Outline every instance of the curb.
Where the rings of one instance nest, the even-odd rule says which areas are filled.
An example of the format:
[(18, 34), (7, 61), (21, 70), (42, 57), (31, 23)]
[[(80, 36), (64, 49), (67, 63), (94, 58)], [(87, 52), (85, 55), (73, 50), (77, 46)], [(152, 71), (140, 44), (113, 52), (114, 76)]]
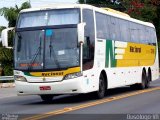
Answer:
[(15, 83), (0, 83), (0, 88), (11, 88), (15, 87)]

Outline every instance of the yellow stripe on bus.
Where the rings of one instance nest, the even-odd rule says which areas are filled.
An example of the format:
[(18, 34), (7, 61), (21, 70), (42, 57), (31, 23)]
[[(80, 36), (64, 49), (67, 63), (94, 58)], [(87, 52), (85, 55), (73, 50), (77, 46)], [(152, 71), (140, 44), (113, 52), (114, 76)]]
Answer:
[(123, 49), (125, 49), (124, 52), (125, 50), (124, 54), (120, 54), (122, 57), (122, 59), (117, 59), (117, 67), (121, 67), (136, 66), (150, 66), (154, 64), (155, 60), (156, 50), (156, 46), (142, 44), (132, 43), (128, 43), (127, 46), (128, 47)]
[(66, 70), (59, 71), (55, 71), (43, 72), (30, 72), (31, 77), (32, 76), (41, 77), (54, 77), (65, 76), (65, 75), (73, 73), (80, 72), (80, 67), (76, 67), (74, 68), (70, 68)]

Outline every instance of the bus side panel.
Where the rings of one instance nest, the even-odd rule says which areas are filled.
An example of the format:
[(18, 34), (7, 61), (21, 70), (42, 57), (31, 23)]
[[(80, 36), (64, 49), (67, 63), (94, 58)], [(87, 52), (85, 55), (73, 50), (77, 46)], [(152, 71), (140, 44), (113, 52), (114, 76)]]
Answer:
[[(105, 69), (106, 73), (107, 73), (108, 83), (108, 88), (112, 88), (121, 86), (134, 84), (137, 83), (141, 83), (142, 73), (143, 68), (145, 68), (148, 73), (149, 66), (150, 68), (151, 66), (152, 75), (152, 79), (154, 80), (158, 78), (158, 52), (156, 52), (156, 46), (143, 44), (134, 43), (120, 42), (121, 41), (104, 40), (99, 39), (96, 41), (98, 41), (96, 45), (96, 53), (95, 64), (98, 66), (96, 67), (102, 70)], [(104, 59), (104, 55), (105, 53), (105, 57)], [(104, 45), (105, 43), (105, 47)], [(105, 58), (105, 62), (104, 60)]]

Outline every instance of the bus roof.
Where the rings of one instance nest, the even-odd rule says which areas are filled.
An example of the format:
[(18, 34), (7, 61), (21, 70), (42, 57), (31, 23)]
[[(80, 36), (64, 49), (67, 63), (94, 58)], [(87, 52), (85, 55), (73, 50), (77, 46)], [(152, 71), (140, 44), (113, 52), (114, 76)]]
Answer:
[(86, 8), (94, 10), (98, 12), (106, 14), (112, 16), (126, 20), (127, 20), (140, 24), (151, 27), (155, 28), (153, 24), (151, 23), (142, 21), (129, 17), (130, 16), (126, 14), (118, 11), (107, 8), (103, 9), (105, 8), (100, 8), (92, 6), (93, 5), (81, 4), (66, 4), (62, 3), (64, 4), (55, 4), (45, 5), (38, 7), (26, 9), (21, 10), (20, 14), (21, 13), (28, 12), (36, 11), (40, 11), (52, 9), (56, 9), (69, 8)]
[(103, 8), (103, 9), (114, 13), (117, 14), (128, 17), (131, 17), (129, 15), (123, 12), (118, 11), (110, 8)]

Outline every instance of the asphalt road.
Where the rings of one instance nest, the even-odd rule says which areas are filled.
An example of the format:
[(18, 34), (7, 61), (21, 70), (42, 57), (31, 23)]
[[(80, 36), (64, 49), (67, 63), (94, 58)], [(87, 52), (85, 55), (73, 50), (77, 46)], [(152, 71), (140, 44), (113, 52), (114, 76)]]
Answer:
[[(133, 89), (129, 87), (123, 87), (109, 90), (107, 95), (104, 99), (100, 100), (95, 100), (91, 94), (81, 95), (64, 95), (55, 97), (51, 103), (46, 103), (42, 101), (39, 96), (16, 96), (15, 88), (6, 88), (0, 89), (0, 120), (7, 117), (16, 118), (16, 117), (20, 119), (25, 118), (29, 119), (50, 119), (63, 120), (61, 119), (67, 120), (76, 119), (76, 120), (80, 119), (95, 120), (107, 120), (105, 119), (111, 120), (130, 119), (132, 120), (137, 118), (142, 117), (149, 120), (151, 119), (156, 120), (160, 120), (160, 78), (159, 80), (152, 82), (150, 88), (146, 90), (141, 91)], [(144, 116), (139, 116), (142, 114)], [(134, 115), (131, 114), (136, 114)]]

